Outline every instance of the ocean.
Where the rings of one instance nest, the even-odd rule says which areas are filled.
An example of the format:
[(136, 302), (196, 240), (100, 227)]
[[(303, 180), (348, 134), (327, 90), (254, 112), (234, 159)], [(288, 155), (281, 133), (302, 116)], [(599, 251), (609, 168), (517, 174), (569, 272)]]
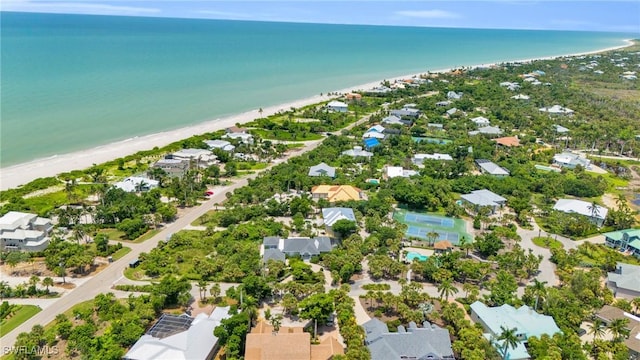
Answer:
[(491, 30), (260, 22), (0, 12), (1, 29), (0, 126), (0, 168), (54, 155), (87, 149), (125, 139), (173, 129), (378, 80), (445, 68), (583, 52), (624, 44), (622, 40), (634, 36), (629, 34), (555, 31)]

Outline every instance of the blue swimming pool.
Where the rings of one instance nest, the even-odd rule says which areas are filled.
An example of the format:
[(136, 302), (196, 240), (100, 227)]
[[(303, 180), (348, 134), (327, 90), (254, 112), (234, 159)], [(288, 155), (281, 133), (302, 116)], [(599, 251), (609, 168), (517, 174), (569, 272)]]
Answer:
[(415, 252), (411, 251), (413, 252), (408, 252), (406, 256), (406, 260), (410, 262), (413, 262), (414, 259), (416, 259), (421, 262), (426, 261), (428, 260), (428, 256), (419, 254), (420, 253)]

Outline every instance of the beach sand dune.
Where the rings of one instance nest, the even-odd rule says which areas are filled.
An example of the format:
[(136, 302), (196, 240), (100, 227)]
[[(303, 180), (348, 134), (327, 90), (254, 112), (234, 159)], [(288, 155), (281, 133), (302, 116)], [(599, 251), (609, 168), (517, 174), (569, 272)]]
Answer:
[[(207, 121), (200, 124), (175, 130), (137, 137), (81, 151), (49, 157), (0, 169), (0, 191), (20, 186), (38, 178), (54, 176), (58, 174), (75, 170), (88, 168), (94, 164), (99, 164), (135, 153), (142, 150), (149, 150), (155, 147), (162, 147), (174, 142), (196, 135), (221, 130), (239, 123), (247, 123), (261, 116), (258, 109), (220, 119)], [(335, 97), (325, 95), (319, 95), (263, 109), (262, 117), (266, 117), (281, 111), (287, 111), (292, 107), (297, 108), (333, 99)], [(535, 59), (516, 60), (504, 62), (529, 62), (534, 60), (551, 59), (564, 56), (577, 56), (614, 50), (633, 45), (632, 40), (625, 40), (625, 45), (576, 54), (552, 56)], [(354, 91), (371, 89), (379, 85), (381, 81), (377, 81), (330, 92), (342, 94)], [(419, 76), (421, 74), (411, 74), (386, 80), (393, 81)], [(450, 69), (428, 71), (433, 73), (438, 72), (448, 72)], [(484, 67), (496, 64), (480, 64), (472, 67)]]

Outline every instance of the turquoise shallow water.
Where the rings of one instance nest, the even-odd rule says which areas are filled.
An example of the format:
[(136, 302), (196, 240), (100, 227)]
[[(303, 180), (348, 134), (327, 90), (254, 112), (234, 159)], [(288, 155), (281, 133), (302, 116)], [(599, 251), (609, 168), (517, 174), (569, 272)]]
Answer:
[(589, 51), (622, 44), (622, 40), (634, 35), (611, 33), (455, 29), (253, 22), (208, 20), (15, 13), (1, 12), (1, 130), (1, 167), (35, 159), (89, 148), (132, 137), (172, 129), (253, 109), (275, 105), (325, 92), (401, 75), (451, 67)]

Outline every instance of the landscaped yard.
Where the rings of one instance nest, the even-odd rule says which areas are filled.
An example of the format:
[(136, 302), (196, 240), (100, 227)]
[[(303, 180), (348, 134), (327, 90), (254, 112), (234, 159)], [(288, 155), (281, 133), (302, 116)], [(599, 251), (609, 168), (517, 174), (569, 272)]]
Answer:
[(536, 237), (532, 239), (534, 244), (540, 247), (551, 249), (559, 249), (563, 248), (563, 244), (561, 242), (550, 237)]
[(18, 309), (14, 310), (13, 315), (9, 316), (7, 319), (3, 319), (0, 325), (0, 337), (1, 337), (8, 333), (27, 320), (36, 314), (41, 311), (40, 307), (33, 305), (18, 305)]

